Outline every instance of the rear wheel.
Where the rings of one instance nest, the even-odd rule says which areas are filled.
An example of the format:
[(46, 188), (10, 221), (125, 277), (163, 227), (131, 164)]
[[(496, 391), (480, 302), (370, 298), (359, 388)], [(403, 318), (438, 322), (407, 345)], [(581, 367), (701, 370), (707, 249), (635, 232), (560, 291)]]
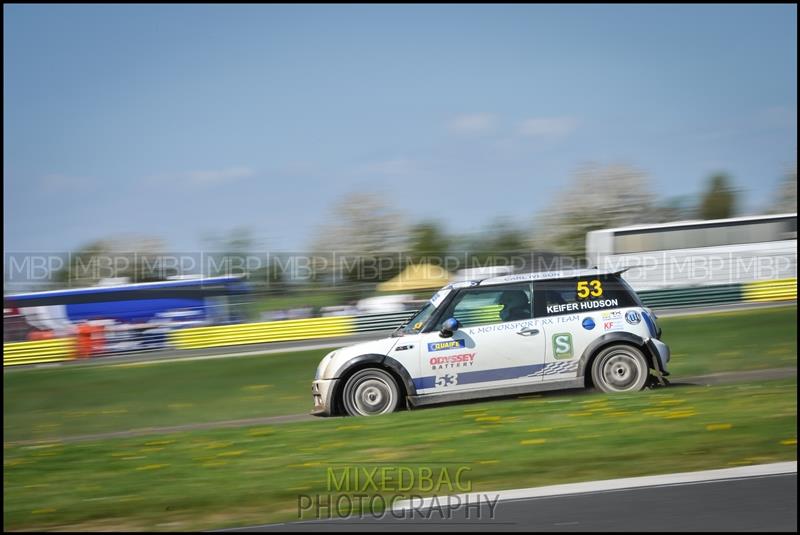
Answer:
[(649, 373), (649, 367), (643, 353), (638, 349), (632, 346), (624, 344), (617, 344), (602, 349), (593, 362), (591, 371), (593, 384), (602, 391), (612, 393), (640, 391), (647, 384)]
[(388, 372), (375, 368), (368, 368), (357, 372), (350, 377), (345, 384), (342, 396), (343, 405), (347, 413), (352, 416), (369, 416), (393, 412), (398, 406), (400, 394), (396, 381)]

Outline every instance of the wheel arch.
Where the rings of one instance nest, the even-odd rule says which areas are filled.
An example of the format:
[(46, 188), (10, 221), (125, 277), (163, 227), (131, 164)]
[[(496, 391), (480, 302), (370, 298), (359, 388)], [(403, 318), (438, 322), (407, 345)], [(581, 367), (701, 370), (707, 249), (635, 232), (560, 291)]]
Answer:
[(623, 331), (617, 332), (607, 333), (599, 337), (589, 344), (581, 355), (578, 366), (577, 377), (583, 376), (585, 386), (589, 387), (592, 386), (591, 367), (594, 360), (603, 349), (611, 345), (618, 344), (625, 344), (633, 346), (640, 350), (648, 361), (649, 366), (655, 367), (653, 356), (648, 348), (644, 339), (637, 335)]
[(365, 354), (351, 358), (342, 366), (331, 397), (332, 401), (332, 415), (344, 414), (342, 395), (347, 380), (358, 371), (368, 368), (377, 368), (387, 372), (394, 378), (400, 391), (400, 396), (403, 401), (403, 406), (407, 408), (408, 404), (408, 396), (417, 395), (413, 380), (405, 367), (398, 361), (390, 356), (379, 354)]

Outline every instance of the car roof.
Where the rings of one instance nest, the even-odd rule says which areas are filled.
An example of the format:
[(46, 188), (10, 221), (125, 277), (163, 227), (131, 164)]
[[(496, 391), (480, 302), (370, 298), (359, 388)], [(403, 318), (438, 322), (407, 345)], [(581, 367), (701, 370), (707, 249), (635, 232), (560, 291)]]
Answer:
[(524, 273), (494, 277), (473, 282), (475, 284), (483, 286), (509, 283), (512, 282), (521, 282), (556, 279), (617, 274), (621, 272), (620, 270), (615, 271), (603, 270), (595, 268), (589, 269), (577, 269), (553, 271)]

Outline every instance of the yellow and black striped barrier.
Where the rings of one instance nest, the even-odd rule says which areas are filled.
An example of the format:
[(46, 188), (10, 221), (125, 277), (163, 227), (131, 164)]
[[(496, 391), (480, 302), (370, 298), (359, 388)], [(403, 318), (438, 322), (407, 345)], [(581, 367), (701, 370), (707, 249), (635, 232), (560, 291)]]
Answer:
[(354, 333), (355, 318), (351, 316), (342, 316), (280, 321), (193, 328), (184, 329), (170, 333), (169, 340), (174, 347), (181, 349), (192, 349), (268, 342), (287, 341), (342, 336)]
[(7, 366), (11, 365), (32, 364), (63, 361), (74, 359), (76, 355), (74, 338), (61, 338), (57, 339), (11, 343), (3, 343), (3, 365)]
[(797, 278), (761, 281), (746, 283), (742, 285), (742, 297), (744, 302), (765, 302), (789, 300), (796, 300), (797, 296)]
[[(303, 340), (343, 336), (356, 333), (390, 329), (406, 321), (412, 312), (399, 313), (315, 318), (181, 329), (170, 333), (168, 339), (171, 346), (180, 349), (194, 349), (273, 342)], [(765, 302), (797, 300), (797, 278), (687, 289), (640, 292), (645, 305), (658, 307), (696, 305), (707, 303), (736, 302)], [(49, 340), (9, 343), (4, 343), (3, 366), (64, 361), (74, 359), (76, 355), (74, 337)], [(469, 320), (491, 323), (499, 320), (500, 305), (489, 305), (472, 311)]]

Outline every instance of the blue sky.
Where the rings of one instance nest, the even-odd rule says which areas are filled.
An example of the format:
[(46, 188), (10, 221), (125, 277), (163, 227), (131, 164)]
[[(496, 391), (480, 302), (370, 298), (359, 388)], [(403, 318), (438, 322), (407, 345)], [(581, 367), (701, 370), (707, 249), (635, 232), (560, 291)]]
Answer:
[(452, 5), (294, 6), (258, 5), (134, 6), (5, 6), (4, 13), (4, 235), (6, 251), (70, 250), (93, 239), (129, 232), (161, 237), (175, 251), (203, 247), (206, 234), (246, 225), (269, 250), (298, 250), (307, 247), (335, 201), (349, 192), (366, 189), (383, 195), (411, 220), (435, 219), (456, 233), (478, 230), (499, 215), (526, 223), (551, 201), (582, 163), (627, 163), (648, 173), (659, 196), (696, 195), (712, 172), (728, 171), (741, 191), (746, 212), (765, 206), (788, 168), (796, 163), (797, 9), (795, 5), (631, 6)]

